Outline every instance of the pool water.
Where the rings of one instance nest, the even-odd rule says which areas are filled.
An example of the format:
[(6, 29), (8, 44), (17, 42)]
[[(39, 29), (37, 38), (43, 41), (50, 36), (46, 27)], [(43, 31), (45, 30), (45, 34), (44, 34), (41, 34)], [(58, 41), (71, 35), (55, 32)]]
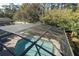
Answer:
[[(16, 45), (14, 51), (16, 55), (21, 55), (25, 49), (28, 49), (26, 48), (32, 44), (32, 43), (22, 39), (20, 40), (16, 43)], [(47, 50), (53, 53), (54, 53), (54, 48), (52, 44), (53, 43), (49, 43), (51, 42), (45, 40), (41, 38), (42, 39), (38, 41), (37, 44), (41, 46)], [(39, 56), (39, 54), (37, 50), (35, 45), (24, 55), (29, 56)], [(38, 47), (39, 51), (42, 57), (43, 56), (51, 56), (51, 55), (42, 49)], [(30, 38), (32, 42), (33, 41), (34, 42), (38, 37), (38, 36), (34, 38)]]

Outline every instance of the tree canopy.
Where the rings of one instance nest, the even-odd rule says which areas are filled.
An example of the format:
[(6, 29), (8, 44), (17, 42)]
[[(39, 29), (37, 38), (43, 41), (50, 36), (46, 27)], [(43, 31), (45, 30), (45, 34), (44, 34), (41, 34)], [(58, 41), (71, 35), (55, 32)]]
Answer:
[(19, 11), (16, 12), (14, 16), (14, 19), (17, 20), (30, 22), (35, 22), (39, 21), (39, 17), (41, 16), (42, 12), (41, 5), (39, 4), (29, 4), (25, 3), (23, 4), (22, 4), (19, 10)]

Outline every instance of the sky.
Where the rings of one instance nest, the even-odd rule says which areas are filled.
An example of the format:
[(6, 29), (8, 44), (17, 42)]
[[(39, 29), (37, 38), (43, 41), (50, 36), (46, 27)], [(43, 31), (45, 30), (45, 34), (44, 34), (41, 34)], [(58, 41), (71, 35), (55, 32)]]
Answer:
[[(2, 8), (2, 5), (9, 5), (9, 3), (0, 3), (0, 8)], [(20, 5), (22, 3), (13, 3), (16, 4)]]
[(0, 3), (19, 3), (23, 2), (23, 0), (0, 0)]
[(22, 0), (0, 0), (0, 4), (0, 8), (3, 8), (1, 6), (4, 5), (8, 5), (10, 3), (19, 4), (19, 6), (22, 2)]
[(74, 3), (72, 2), (77, 3), (79, 3), (79, 0), (0, 0), (0, 7), (3, 5), (5, 5), (9, 3), (19, 4), (24, 3)]
[(50, 3), (52, 3), (50, 2), (55, 3), (79, 3), (79, 0), (0, 0), (0, 3), (25, 3), (23, 2), (32, 3), (47, 3), (45, 2)]

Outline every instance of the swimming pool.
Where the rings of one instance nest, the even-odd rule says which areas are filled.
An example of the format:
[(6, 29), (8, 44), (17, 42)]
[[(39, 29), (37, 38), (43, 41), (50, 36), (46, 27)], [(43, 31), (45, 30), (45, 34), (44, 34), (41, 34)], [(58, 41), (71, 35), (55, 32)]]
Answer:
[[(21, 55), (25, 49), (27, 49), (28, 46), (30, 46), (32, 43), (22, 39), (17, 42), (16, 46), (15, 46), (15, 50), (14, 51), (16, 55)], [(44, 50), (38, 47), (36, 47), (36, 45), (33, 46), (25, 55), (27, 56), (39, 56), (39, 53), (41, 56), (52, 56), (50, 54), (43, 50)], [(42, 37), (41, 40), (38, 41), (37, 44), (44, 48), (47, 50), (51, 52), (54, 53), (54, 47), (53, 46), (52, 43), (50, 43), (49, 41), (44, 40)], [(38, 38), (38, 36), (33, 38), (30, 38), (32, 42), (33, 41), (34, 42)], [(38, 48), (38, 49), (37, 48)]]

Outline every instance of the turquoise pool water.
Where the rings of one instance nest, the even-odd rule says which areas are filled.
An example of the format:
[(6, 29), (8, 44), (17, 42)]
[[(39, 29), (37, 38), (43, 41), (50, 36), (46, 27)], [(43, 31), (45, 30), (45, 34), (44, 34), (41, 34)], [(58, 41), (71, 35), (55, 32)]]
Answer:
[[(31, 45), (32, 43), (29, 42), (25, 40), (22, 39), (18, 41), (15, 47), (14, 51), (16, 55), (21, 55), (24, 50), (28, 48), (27, 47)], [(41, 46), (47, 50), (53, 53), (54, 53), (54, 48), (52, 44), (52, 43), (49, 42), (45, 40), (42, 39), (37, 42), (37, 44)], [(26, 54), (26, 56), (36, 56), (34, 55), (38, 56), (39, 54), (37, 50), (35, 44)], [(38, 47), (39, 51), (42, 57), (43, 56), (51, 56), (51, 55), (42, 49)], [(33, 41), (34, 41), (38, 38), (30, 38), (32, 42)]]

